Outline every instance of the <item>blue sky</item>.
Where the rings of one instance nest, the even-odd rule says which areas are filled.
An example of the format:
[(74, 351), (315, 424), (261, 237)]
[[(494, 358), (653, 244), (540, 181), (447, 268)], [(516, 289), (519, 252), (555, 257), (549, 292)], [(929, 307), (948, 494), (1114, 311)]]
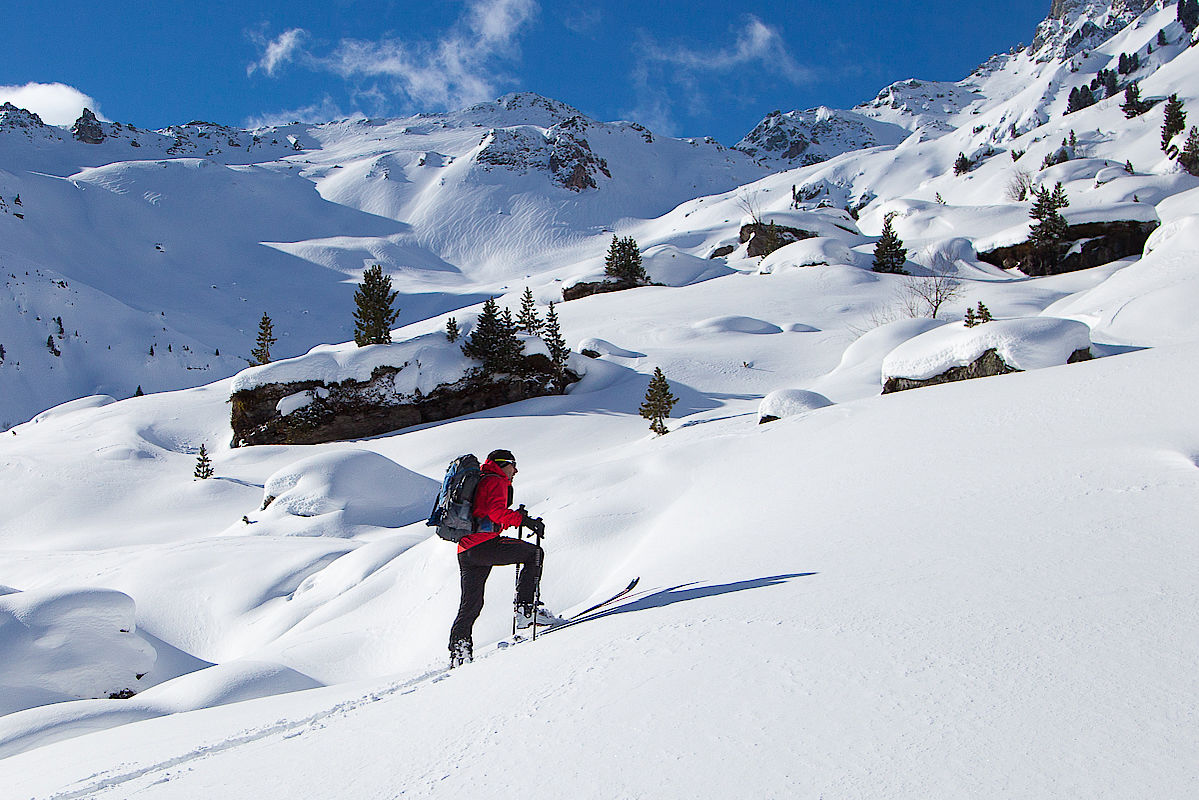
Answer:
[(363, 115), (375, 117), (455, 109), (513, 91), (532, 91), (564, 101), (601, 120), (632, 119), (665, 136), (710, 136), (733, 145), (768, 112), (825, 105), (846, 108), (872, 98), (886, 84), (909, 77), (957, 81), (990, 55), (1031, 39), (1036, 24), (1049, 13), (1050, 0), (893, 2), (777, 0), (753, 3), (602, 0), (290, 0), (175, 2), (42, 0), (6, 8), (6, 43), (0, 50), (0, 99), (35, 108), (50, 122), (88, 103), (107, 119), (155, 129), (196, 119), (238, 126), (297, 120), (314, 121)]

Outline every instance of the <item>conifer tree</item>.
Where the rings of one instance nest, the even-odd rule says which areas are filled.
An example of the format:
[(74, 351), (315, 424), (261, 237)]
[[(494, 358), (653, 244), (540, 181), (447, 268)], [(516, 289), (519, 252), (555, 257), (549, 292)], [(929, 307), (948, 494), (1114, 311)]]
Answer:
[(971, 160), (963, 153), (959, 153), (959, 155), (955, 161), (954, 166), (954, 171), (955, 175), (960, 175), (964, 174), (970, 170), (972, 166)]
[(648, 386), (644, 401), (640, 408), (640, 415), (650, 421), (650, 430), (656, 434), (663, 435), (669, 432), (665, 424), (665, 420), (678, 400), (670, 391), (670, 385), (660, 367), (656, 367)]
[(1125, 88), (1124, 101), (1121, 108), (1126, 118), (1133, 118), (1145, 112), (1145, 108), (1140, 96), (1139, 84), (1132, 82)]
[(53, 356), (60, 357), (61, 353), (57, 348), (54, 343), (52, 335), (48, 335), (46, 345)]
[(522, 296), (521, 307), (518, 316), (518, 328), (523, 331), (532, 335), (537, 335), (540, 331), (543, 324), (536, 311), (536, 306), (533, 294), (530, 288), (526, 287)]
[(214, 474), (214, 468), (206, 450), (205, 444), (201, 444), (193, 475), (197, 479), (210, 479)]
[(970, 328), (975, 327), (978, 323), (978, 322), (974, 308), (967, 308), (964, 318), (965, 327)]
[(648, 277), (644, 269), (638, 244), (632, 237), (619, 238), (614, 235), (605, 259), (605, 275), (619, 282), (640, 285), (648, 283)]
[(1178, 159), (1181, 164), (1188, 173), (1194, 176), (1199, 176), (1199, 128), (1192, 126), (1189, 131), (1186, 141)]
[(264, 312), (260, 320), (259, 329), (256, 346), (251, 352), (255, 365), (264, 365), (270, 363), (271, 359), (270, 348), (277, 340), (273, 335), (273, 325), (269, 316)]
[(980, 301), (978, 301), (976, 309), (976, 317), (979, 324), (983, 324), (993, 320), (991, 313), (986, 305)]
[(144, 396), (144, 392), (141, 385), (138, 385), (133, 396), (138, 397)]
[(1188, 33), (1192, 33), (1199, 25), (1199, 0), (1179, 0), (1176, 13), (1177, 19)]
[(873, 271), (883, 273), (907, 274), (904, 268), (906, 261), (907, 250), (895, 232), (892, 222), (897, 212), (889, 212), (884, 217), (884, 225), (881, 235), (874, 252)]
[(525, 343), (518, 338), (519, 328), (510, 309), (505, 307), (501, 317), (502, 332), (498, 357), (501, 367), (499, 371), (510, 373), (520, 373), (522, 369), (521, 361)]
[(1129, 158), (1124, 166), (1126, 173), (1131, 174), (1135, 174), (1134, 168), (1130, 159)]
[(391, 343), (390, 329), (398, 317), (399, 309), (393, 309), (392, 305), (398, 293), (391, 289), (391, 277), (383, 275), (382, 266), (375, 264), (365, 270), (363, 280), (353, 296), (357, 307), (354, 314), (355, 324), (355, 342), (360, 347), (375, 344)]
[(515, 324), (508, 308), (501, 314), (494, 299), (490, 299), (484, 303), (483, 309), (471, 333), (461, 347), (464, 355), (482, 362), (482, 372), (489, 376), (504, 373), (518, 372), (524, 343), (517, 338)]
[(1164, 28), (1158, 31), (1157, 38), (1157, 43), (1159, 47), (1163, 47), (1168, 45), (1168, 40), (1165, 34)]
[(457, 321), (455, 317), (451, 317), (447, 320), (446, 331), (447, 340), (452, 343), (457, 341), (461, 334)]
[(1037, 267), (1041, 270), (1041, 274), (1049, 274), (1057, 264), (1061, 245), (1068, 231), (1068, 224), (1059, 211), (1070, 204), (1060, 181), (1052, 191), (1043, 186), (1036, 192), (1036, 200), (1030, 212), (1030, 217), (1036, 221), (1030, 231), (1028, 242), (1032, 245)]
[(1171, 94), (1165, 103), (1161, 140), (1161, 148), (1163, 152), (1168, 151), (1171, 140), (1178, 134), (1183, 132), (1186, 128), (1185, 123), (1186, 117), (1183, 104), (1176, 94)]
[(570, 354), (570, 350), (560, 330), (560, 322), (553, 303), (551, 301), (543, 328), (542, 337), (549, 351), (551, 361), (554, 367), (560, 389)]

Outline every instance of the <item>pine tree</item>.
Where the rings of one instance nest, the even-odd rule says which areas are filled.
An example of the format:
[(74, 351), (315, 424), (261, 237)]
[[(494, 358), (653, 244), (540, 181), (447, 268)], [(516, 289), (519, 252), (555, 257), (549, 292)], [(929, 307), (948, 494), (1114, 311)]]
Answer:
[(1161, 138), (1161, 148), (1163, 152), (1168, 151), (1171, 140), (1178, 134), (1183, 132), (1186, 128), (1185, 122), (1186, 118), (1183, 104), (1176, 94), (1172, 94), (1167, 100), (1165, 105)]
[(644, 401), (640, 408), (640, 415), (650, 421), (650, 429), (654, 434), (663, 435), (669, 432), (665, 424), (665, 420), (678, 400), (670, 391), (670, 385), (660, 367), (656, 367), (648, 386)]
[(526, 287), (522, 296), (521, 307), (518, 316), (518, 328), (523, 331), (532, 335), (537, 335), (540, 331), (543, 324), (536, 311), (536, 306), (533, 294), (530, 288)]
[(1126, 118), (1133, 118), (1145, 112), (1146, 109), (1141, 99), (1140, 94), (1139, 84), (1132, 82), (1125, 88), (1124, 101), (1121, 108)]
[(1188, 33), (1192, 33), (1199, 25), (1199, 0), (1179, 0), (1176, 13), (1177, 19), (1183, 26)]
[(1059, 181), (1052, 191), (1043, 186), (1036, 191), (1036, 200), (1030, 212), (1030, 217), (1038, 222), (1031, 227), (1028, 242), (1032, 245), (1037, 268), (1044, 274), (1048, 274), (1057, 266), (1061, 245), (1068, 231), (1068, 224), (1059, 211), (1070, 204)]
[(46, 345), (49, 350), (51, 354), (57, 357), (61, 357), (61, 353), (54, 344), (53, 335), (48, 335)]
[(144, 396), (144, 392), (141, 385), (138, 385), (133, 396), (138, 397)]
[(978, 322), (974, 308), (967, 308), (964, 318), (965, 327), (970, 328), (975, 327), (978, 323)]
[(257, 346), (250, 352), (255, 365), (264, 365), (270, 363), (271, 359), (270, 348), (277, 340), (273, 335), (273, 325), (269, 316), (264, 312), (260, 320), (257, 342)]
[(963, 153), (959, 153), (959, 155), (955, 161), (954, 166), (954, 173), (959, 176), (968, 172), (972, 166), (971, 160)]
[(983, 324), (994, 320), (987, 306), (981, 301), (977, 302), (976, 315), (978, 324)]
[(214, 471), (212, 463), (209, 457), (204, 444), (201, 444), (193, 475), (197, 479), (209, 479), (214, 475)]
[(562, 383), (570, 354), (570, 350), (561, 333), (559, 320), (553, 303), (551, 301), (543, 328), (542, 337), (549, 351), (551, 361), (557, 374), (559, 389), (563, 388)]
[(1091, 106), (1095, 104), (1096, 100), (1091, 88), (1087, 84), (1071, 90), (1066, 111), (1067, 115)]
[(904, 268), (906, 261), (907, 250), (895, 232), (892, 222), (897, 212), (889, 212), (884, 217), (884, 225), (881, 235), (874, 252), (873, 271), (883, 273), (907, 274)]
[(1130, 159), (1129, 158), (1124, 166), (1126, 173), (1130, 174), (1135, 174), (1134, 168)]
[(1165, 33), (1164, 29), (1158, 31), (1157, 38), (1157, 43), (1159, 47), (1163, 47), (1168, 45), (1168, 40)]
[(457, 341), (461, 334), (457, 321), (455, 317), (451, 317), (447, 320), (446, 331), (447, 340), (452, 343)]
[(393, 309), (392, 305), (398, 293), (391, 289), (391, 277), (383, 275), (382, 266), (375, 264), (365, 270), (362, 282), (354, 295), (356, 310), (354, 314), (355, 323), (355, 342), (360, 347), (375, 344), (391, 343), (390, 329), (398, 317), (399, 309)]
[(483, 309), (471, 333), (461, 347), (464, 355), (482, 362), (481, 370), (485, 375), (492, 376), (502, 373), (520, 372), (524, 343), (517, 338), (515, 325), (510, 310), (506, 309), (501, 313), (494, 299), (490, 299), (484, 303)]
[(648, 284), (648, 277), (643, 267), (640, 251), (637, 242), (631, 237), (618, 238), (614, 235), (605, 259), (605, 275), (619, 282), (640, 285)]
[(1192, 126), (1189, 131), (1186, 141), (1178, 159), (1180, 163), (1187, 172), (1194, 176), (1199, 176), (1199, 128)]

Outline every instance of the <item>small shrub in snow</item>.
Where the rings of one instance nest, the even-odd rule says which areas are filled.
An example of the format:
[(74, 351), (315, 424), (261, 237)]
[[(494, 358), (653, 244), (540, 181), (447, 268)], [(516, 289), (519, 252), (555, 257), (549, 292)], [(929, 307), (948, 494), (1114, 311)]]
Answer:
[(211, 478), (214, 473), (214, 469), (211, 460), (208, 455), (205, 445), (201, 444), (194, 471), (194, 478), (203, 480)]
[(959, 176), (968, 172), (972, 166), (971, 160), (963, 153), (959, 153), (959, 155), (955, 161), (954, 166), (954, 174)]
[(356, 310), (354, 314), (355, 324), (355, 342), (360, 347), (375, 344), (385, 344), (391, 342), (390, 330), (398, 316), (400, 310), (391, 308), (398, 293), (392, 290), (390, 276), (384, 276), (380, 265), (373, 265), (364, 272), (363, 280), (354, 296)]
[(277, 340), (273, 335), (273, 323), (269, 316), (264, 312), (260, 320), (259, 329), (256, 346), (251, 352), (255, 365), (263, 365), (271, 362), (270, 348)]
[(1131, 160), (1127, 160), (1124, 169), (1127, 174), (1136, 174), (1133, 166)]
[(670, 391), (670, 386), (661, 368), (656, 367), (647, 389), (644, 402), (640, 407), (640, 415), (650, 421), (650, 430), (656, 434), (663, 435), (669, 432), (665, 424), (665, 420), (678, 400)]
[(1023, 202), (1027, 200), (1029, 194), (1033, 189), (1034, 184), (1032, 175), (1028, 172), (1022, 169), (1018, 169), (1013, 172), (1012, 176), (1007, 185), (1005, 192), (1006, 199), (1012, 202)]
[(46, 345), (51, 354), (57, 357), (61, 357), (61, 352), (57, 348), (54, 343), (52, 334), (47, 339)]
[(907, 255), (907, 250), (895, 232), (892, 222), (897, 213), (891, 212), (884, 215), (884, 225), (881, 235), (874, 252), (873, 272), (906, 274), (904, 267)]

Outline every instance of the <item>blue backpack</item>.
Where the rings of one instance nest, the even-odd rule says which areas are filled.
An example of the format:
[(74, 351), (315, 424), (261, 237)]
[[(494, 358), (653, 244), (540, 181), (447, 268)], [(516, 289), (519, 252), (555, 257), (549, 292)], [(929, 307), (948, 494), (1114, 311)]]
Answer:
[(455, 459), (448, 467), (431, 513), (426, 524), (436, 528), (437, 535), (444, 540), (457, 543), (466, 536), (476, 531), (476, 521), (472, 514), (473, 497), (481, 476), (480, 463), (474, 455), (466, 454)]

